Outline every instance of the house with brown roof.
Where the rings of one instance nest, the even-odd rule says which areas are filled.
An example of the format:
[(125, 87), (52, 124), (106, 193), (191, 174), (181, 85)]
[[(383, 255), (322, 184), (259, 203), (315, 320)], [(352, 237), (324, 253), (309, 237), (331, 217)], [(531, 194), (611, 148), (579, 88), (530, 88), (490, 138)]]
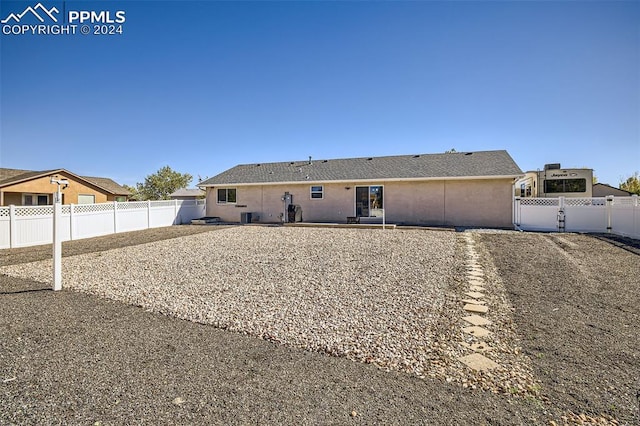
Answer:
[(612, 195), (618, 197), (629, 197), (633, 195), (631, 192), (618, 188), (613, 187), (607, 184), (601, 183), (594, 183), (592, 189), (593, 197), (604, 197)]
[(238, 165), (197, 185), (207, 192), (207, 216), (218, 217), (225, 222), (239, 222), (246, 221), (272, 223), (295, 221), (316, 222), (368, 222), (380, 220), (384, 214), (386, 222), (400, 224), (448, 226), (512, 227), (512, 217), (514, 181), (524, 174), (505, 150), (494, 151), (460, 152), (338, 159), (312, 160)]
[(109, 178), (80, 176), (63, 169), (36, 171), (16, 169), (0, 168), (0, 206), (17, 205), (48, 205), (53, 204), (53, 195), (57, 190), (57, 185), (52, 184), (50, 180), (52, 176), (69, 181), (68, 186), (62, 190), (62, 204), (87, 204), (114, 201), (126, 201), (130, 195), (129, 191)]

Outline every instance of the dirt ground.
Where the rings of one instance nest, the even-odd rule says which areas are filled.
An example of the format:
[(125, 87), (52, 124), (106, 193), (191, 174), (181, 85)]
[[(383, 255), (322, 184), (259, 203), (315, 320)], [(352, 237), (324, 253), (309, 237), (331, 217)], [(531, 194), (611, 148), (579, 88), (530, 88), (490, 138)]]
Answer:
[[(469, 389), (437, 379), (421, 379), (404, 373), (384, 372), (375, 366), (281, 346), (262, 340), (148, 312), (140, 308), (66, 290), (54, 293), (40, 283), (0, 276), (0, 424), (138, 424), (142, 423), (201, 424), (374, 424), (494, 424), (498, 425), (594, 422), (612, 417), (620, 424), (639, 425), (640, 357), (640, 242), (626, 239), (572, 234), (484, 233), (478, 235), (504, 282), (523, 350), (530, 358), (541, 387), (540, 397), (523, 397)], [(92, 252), (200, 232), (215, 232), (215, 227), (178, 226), (63, 243), (64, 256)], [(0, 265), (23, 263), (49, 258), (51, 246), (0, 251)]]

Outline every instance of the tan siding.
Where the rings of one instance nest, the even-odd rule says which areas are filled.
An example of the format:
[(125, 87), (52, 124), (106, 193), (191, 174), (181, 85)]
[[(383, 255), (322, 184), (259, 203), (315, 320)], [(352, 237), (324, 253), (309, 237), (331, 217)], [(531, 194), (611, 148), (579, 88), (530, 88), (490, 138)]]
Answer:
[[(494, 180), (438, 180), (403, 182), (389, 182), (381, 181), (371, 185), (382, 185), (384, 189), (384, 202), (386, 218), (389, 223), (397, 223), (426, 225), (511, 227), (512, 184), (510, 179), (496, 179)], [(225, 186), (207, 188), (207, 216), (219, 216), (223, 221), (240, 222), (241, 212), (252, 212), (255, 220), (267, 223), (277, 223), (281, 221), (280, 215), (283, 211), (284, 205), (281, 199), (286, 191), (293, 195), (293, 204), (301, 205), (303, 212), (302, 216), (305, 222), (346, 222), (346, 218), (355, 214), (355, 183), (344, 183), (323, 184), (324, 192), (324, 199), (310, 199), (310, 183), (300, 184), (241, 186), (237, 188), (237, 204), (217, 204), (217, 189)]]
[(445, 204), (446, 225), (467, 226), (512, 227), (512, 186), (510, 180), (491, 180), (485, 181), (480, 180), (476, 181), (446, 181)]
[(389, 222), (400, 222), (419, 225), (434, 225), (436, 226), (444, 224), (444, 181), (425, 181), (423, 182), (390, 182), (384, 184), (384, 195), (385, 213), (386, 217)]

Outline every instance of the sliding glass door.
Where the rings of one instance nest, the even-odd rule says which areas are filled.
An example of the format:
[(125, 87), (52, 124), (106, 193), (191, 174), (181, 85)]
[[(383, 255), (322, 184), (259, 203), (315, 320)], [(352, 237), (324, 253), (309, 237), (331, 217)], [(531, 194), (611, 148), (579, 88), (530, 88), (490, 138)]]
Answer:
[(382, 217), (384, 208), (383, 201), (383, 186), (356, 186), (355, 196), (356, 198), (355, 202), (356, 208), (356, 216), (361, 217)]

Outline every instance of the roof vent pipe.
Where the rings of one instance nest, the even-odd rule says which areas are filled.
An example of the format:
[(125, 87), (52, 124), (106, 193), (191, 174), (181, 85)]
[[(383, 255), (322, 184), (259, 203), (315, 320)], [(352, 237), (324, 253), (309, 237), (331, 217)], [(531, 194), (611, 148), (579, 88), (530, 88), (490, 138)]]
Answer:
[(313, 157), (309, 156), (308, 164), (311, 165), (312, 163), (312, 158)]

